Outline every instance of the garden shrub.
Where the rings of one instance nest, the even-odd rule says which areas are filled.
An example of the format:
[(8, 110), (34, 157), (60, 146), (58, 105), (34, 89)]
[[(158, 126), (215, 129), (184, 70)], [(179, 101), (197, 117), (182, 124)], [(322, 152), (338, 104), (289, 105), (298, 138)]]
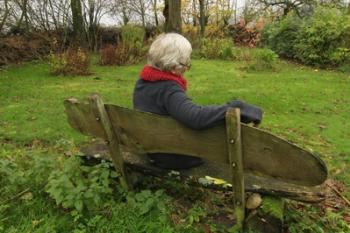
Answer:
[(71, 48), (67, 51), (62, 53), (55, 54), (51, 54), (50, 57), (51, 73), (57, 75), (89, 75), (90, 73), (89, 69), (90, 67), (90, 57), (88, 52), (81, 48)]
[(221, 39), (225, 37), (224, 31), (225, 33), (226, 29), (227, 28), (213, 24), (210, 24), (205, 27), (205, 31), (204, 36), (205, 38), (209, 38), (214, 39), (221, 38)]
[(247, 67), (248, 70), (257, 71), (271, 70), (275, 70), (278, 57), (278, 55), (273, 51), (269, 49), (258, 49), (255, 53), (253, 57), (253, 59)]
[(203, 39), (202, 42), (201, 47), (199, 51), (199, 56), (203, 58), (214, 59), (223, 59), (227, 60), (235, 58), (234, 57), (234, 51), (235, 49), (233, 43), (231, 39)]
[(138, 62), (144, 58), (146, 53), (147, 49), (144, 45), (145, 30), (143, 28), (134, 26), (123, 26), (122, 29), (121, 36), (122, 38), (120, 42), (115, 46), (110, 45), (106, 47), (100, 51), (100, 59), (99, 63), (102, 65), (123, 65), (134, 64)]
[(141, 27), (140, 27), (129, 25), (122, 27), (122, 32), (121, 34), (123, 42), (130, 43), (141, 42), (141, 44), (144, 40), (145, 34), (145, 30)]
[(103, 66), (108, 65), (116, 65), (117, 61), (116, 47), (112, 45), (107, 45), (106, 47), (100, 50), (100, 57), (99, 64)]
[(306, 64), (324, 67), (331, 66), (339, 66), (350, 62), (350, 15), (340, 9), (318, 6), (310, 17), (306, 17), (302, 19), (292, 15), (289, 15), (281, 20), (266, 26), (263, 31), (261, 42), (266, 45), (280, 55), (285, 57), (297, 59)]
[(49, 33), (37, 32), (33, 32), (28, 35), (16, 35), (4, 37), (0, 37), (0, 66), (7, 65), (13, 63), (17, 63), (25, 61), (28, 61), (36, 59), (41, 59), (46, 57), (54, 47), (52, 37), (59, 38), (55, 35), (50, 35)]
[(200, 35), (199, 37), (199, 32), (200, 28), (192, 25), (186, 24), (182, 26), (182, 32), (183, 36), (187, 38), (191, 43), (193, 49), (197, 49), (200, 48), (201, 44)]
[(304, 20), (301, 29), (296, 46), (296, 57), (303, 62), (307, 64), (321, 66), (326, 66), (330, 65), (335, 66), (342, 64), (350, 60), (350, 16), (338, 9), (332, 8), (318, 7), (315, 12), (312, 18)]
[(295, 46), (298, 41), (298, 37), (300, 33), (301, 22), (302, 22), (300, 18), (293, 15), (289, 15), (284, 18), (271, 24), (266, 25), (263, 29), (260, 43), (265, 45), (274, 51), (282, 57), (291, 58), (296, 58), (296, 53)]

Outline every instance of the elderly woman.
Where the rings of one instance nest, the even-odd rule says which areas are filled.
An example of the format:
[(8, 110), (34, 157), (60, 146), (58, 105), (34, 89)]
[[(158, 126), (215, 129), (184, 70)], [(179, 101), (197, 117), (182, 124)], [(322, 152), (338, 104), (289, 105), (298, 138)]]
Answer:
[[(262, 118), (262, 110), (254, 106), (241, 101), (235, 100), (223, 105), (215, 106), (202, 106), (194, 104), (186, 94), (187, 86), (187, 82), (182, 75), (191, 68), (190, 57), (192, 50), (191, 44), (186, 38), (179, 34), (173, 33), (168, 33), (158, 36), (149, 49), (148, 58), (148, 65), (144, 66), (140, 74), (140, 78), (136, 83), (133, 98), (134, 108), (143, 111), (164, 115), (169, 115), (190, 128), (199, 130), (209, 128), (224, 120), (227, 109), (231, 107), (240, 108), (241, 112), (241, 121), (245, 123), (250, 123), (259, 124)], [(162, 167), (175, 169), (176, 168), (183, 168), (195, 166), (202, 161), (197, 158), (185, 158), (178, 160), (171, 156), (164, 156), (150, 156), (154, 162)]]

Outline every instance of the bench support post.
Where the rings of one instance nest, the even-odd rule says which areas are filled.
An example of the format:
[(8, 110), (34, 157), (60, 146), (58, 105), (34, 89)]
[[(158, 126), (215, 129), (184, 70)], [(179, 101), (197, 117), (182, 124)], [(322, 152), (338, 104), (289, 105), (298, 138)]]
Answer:
[(116, 169), (119, 173), (119, 181), (122, 187), (126, 190), (128, 190), (128, 185), (125, 178), (125, 172), (124, 163), (120, 146), (120, 141), (118, 133), (114, 131), (108, 115), (105, 109), (104, 104), (102, 100), (97, 94), (94, 94), (89, 97), (90, 108), (91, 107), (95, 115), (97, 121), (99, 121), (105, 133), (107, 139), (107, 143), (113, 163)]
[(239, 228), (243, 228), (244, 221), (245, 217), (245, 189), (244, 180), (243, 165), (242, 150), (241, 133), (240, 114), (240, 110), (236, 108), (234, 109), (230, 108), (226, 113), (226, 124), (227, 142), (229, 157), (229, 161), (231, 169), (233, 190), (234, 195), (233, 199), (234, 205), (234, 210), (236, 217), (237, 221), (237, 225)]

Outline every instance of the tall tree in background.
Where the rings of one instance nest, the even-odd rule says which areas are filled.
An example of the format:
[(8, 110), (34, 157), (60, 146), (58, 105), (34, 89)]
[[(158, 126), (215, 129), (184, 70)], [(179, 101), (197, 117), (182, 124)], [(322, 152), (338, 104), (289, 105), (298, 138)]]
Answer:
[(82, 5), (80, 0), (71, 0), (72, 21), (73, 25), (73, 45), (78, 46), (84, 47), (85, 48), (87, 47), (87, 43), (85, 33), (84, 19), (82, 13)]
[(163, 15), (165, 19), (164, 26), (164, 31), (167, 31), (167, 26), (169, 22), (169, 0), (164, 0), (164, 4)]
[(180, 33), (182, 32), (181, 9), (181, 0), (165, 0), (165, 3), (167, 10), (168, 11), (164, 10), (165, 18), (166, 18), (165, 29), (166, 32), (175, 32)]
[(200, 33), (202, 37), (204, 36), (206, 23), (205, 16), (204, 8), (205, 10), (204, 4), (204, 0), (199, 0), (200, 16), (199, 15), (200, 27)]
[(158, 14), (158, 0), (152, 0), (152, 7), (154, 12), (155, 22), (156, 27), (158, 27), (159, 23)]
[(84, 5), (84, 11), (83, 9), (84, 15), (85, 24), (87, 27), (87, 39), (89, 44), (89, 48), (92, 50), (97, 51), (98, 43), (98, 39), (100, 28), (100, 24), (101, 18), (111, 10), (108, 6), (111, 3), (107, 0), (87, 0), (83, 1)]

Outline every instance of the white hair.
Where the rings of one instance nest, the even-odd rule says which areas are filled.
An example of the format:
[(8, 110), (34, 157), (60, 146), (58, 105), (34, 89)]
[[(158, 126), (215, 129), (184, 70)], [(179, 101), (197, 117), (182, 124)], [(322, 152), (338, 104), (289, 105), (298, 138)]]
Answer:
[(154, 42), (152, 43), (148, 53), (148, 64), (154, 67), (164, 71), (168, 71), (174, 68), (174, 66), (181, 64), (188, 64), (190, 61), (190, 56), (192, 52), (192, 47), (190, 43), (186, 38), (179, 34), (175, 33), (165, 33), (167, 34), (162, 34), (158, 36)]

